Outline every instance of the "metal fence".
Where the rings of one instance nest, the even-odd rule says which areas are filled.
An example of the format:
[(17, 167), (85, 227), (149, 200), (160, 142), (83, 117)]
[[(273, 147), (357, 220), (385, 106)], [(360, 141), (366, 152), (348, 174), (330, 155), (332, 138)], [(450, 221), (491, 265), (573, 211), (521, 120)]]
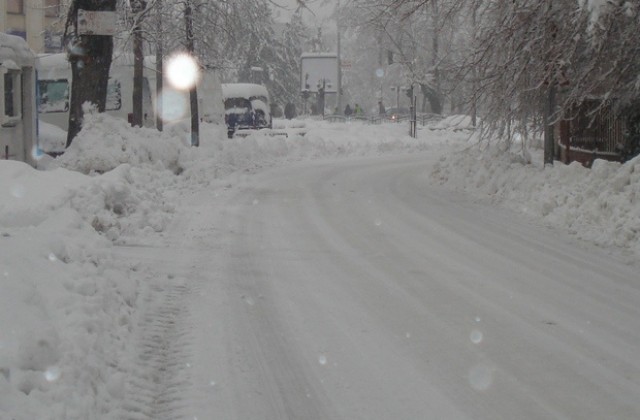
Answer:
[(590, 167), (594, 159), (621, 160), (626, 140), (624, 135), (625, 123), (616, 113), (611, 101), (604, 102), (593, 99), (572, 106), (564, 119), (559, 122), (558, 145), (561, 160), (567, 163), (578, 161)]

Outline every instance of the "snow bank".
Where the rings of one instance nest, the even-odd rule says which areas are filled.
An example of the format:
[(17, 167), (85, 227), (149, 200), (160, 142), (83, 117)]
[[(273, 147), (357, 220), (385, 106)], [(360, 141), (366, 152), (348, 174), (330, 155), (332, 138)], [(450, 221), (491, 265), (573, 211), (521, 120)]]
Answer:
[(85, 113), (83, 129), (74, 140), (70, 147), (59, 160), (61, 166), (84, 173), (98, 172), (103, 173), (112, 170), (121, 164), (127, 163), (134, 166), (152, 165), (175, 172), (180, 171), (178, 162), (181, 150), (185, 150), (186, 144), (175, 139), (171, 135), (144, 128), (131, 127), (122, 120), (112, 117), (107, 114), (84, 110), (91, 112)]
[(96, 411), (108, 413), (113, 400), (106, 388), (107, 380), (121, 368), (118, 361), (123, 353), (123, 343), (113, 339), (114, 334), (121, 338), (121, 331), (126, 330), (132, 316), (136, 286), (125, 270), (113, 270), (118, 264), (110, 255), (111, 242), (100, 235), (86, 220), (85, 204), (75, 201), (81, 211), (72, 204), (79, 191), (89, 188), (94, 180), (78, 173), (60, 169), (49, 172), (39, 172), (23, 163), (4, 161), (0, 164), (0, 173), (7, 182), (0, 189), (0, 267), (0, 282), (2, 289), (0, 298), (0, 418), (31, 419), (99, 418), (88, 414)]
[(473, 130), (472, 120), (470, 116), (464, 115), (451, 115), (439, 121), (433, 123), (430, 127), (431, 129), (442, 130), (450, 129), (459, 130)]
[(65, 151), (67, 135), (66, 131), (52, 124), (47, 123), (39, 119), (38, 126), (39, 124), (38, 132), (38, 145), (41, 153), (62, 153)]
[(2, 33), (0, 33), (0, 63), (3, 63), (5, 67), (21, 66), (33, 66), (36, 57), (29, 47), (27, 42), (22, 38), (18, 36)]
[(541, 156), (531, 164), (527, 164), (521, 153), (505, 152), (500, 145), (489, 147), (484, 144), (478, 144), (461, 152), (444, 156), (435, 169), (432, 175), (437, 182), (452, 188), (486, 196), (517, 211), (543, 220), (551, 227), (567, 230), (578, 237), (604, 247), (616, 246), (628, 251), (636, 261), (640, 255), (640, 156), (624, 164), (598, 160), (594, 162), (592, 169), (585, 168), (576, 162), (569, 165), (558, 164), (545, 168), (540, 161)]

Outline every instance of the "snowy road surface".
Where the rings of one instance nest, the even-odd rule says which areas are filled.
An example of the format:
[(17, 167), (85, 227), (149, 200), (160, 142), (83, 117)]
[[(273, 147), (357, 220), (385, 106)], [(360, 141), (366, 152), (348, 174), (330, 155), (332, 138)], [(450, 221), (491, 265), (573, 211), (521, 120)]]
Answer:
[[(463, 196), (427, 186), (433, 158), (431, 154), (320, 162), (274, 169), (235, 180), (224, 189), (207, 190), (182, 198), (184, 212), (167, 235), (168, 248), (123, 247), (123, 253), (162, 272), (153, 288), (162, 298), (147, 316), (146, 336), (141, 337), (139, 375), (148, 382), (130, 396), (129, 408), (134, 412), (144, 405), (153, 419), (184, 418), (232, 420), (304, 420), (523, 419), (640, 419), (640, 285), (634, 268), (597, 249), (523, 220), (513, 214)], [(217, 206), (207, 205), (215, 193)]]

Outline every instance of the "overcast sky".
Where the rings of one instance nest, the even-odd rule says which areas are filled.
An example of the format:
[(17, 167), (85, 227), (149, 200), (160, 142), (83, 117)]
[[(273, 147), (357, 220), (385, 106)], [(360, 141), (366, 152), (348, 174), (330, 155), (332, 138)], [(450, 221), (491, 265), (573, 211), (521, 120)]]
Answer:
[[(304, 15), (305, 19), (310, 20), (318, 19), (322, 20), (331, 14), (337, 3), (337, 0), (303, 0), (307, 6), (316, 16), (315, 19), (310, 11), (305, 11)], [(289, 16), (295, 11), (300, 4), (298, 0), (270, 0), (274, 5), (274, 11), (281, 21), (287, 21)], [(283, 6), (283, 8), (279, 8), (275, 5)]]

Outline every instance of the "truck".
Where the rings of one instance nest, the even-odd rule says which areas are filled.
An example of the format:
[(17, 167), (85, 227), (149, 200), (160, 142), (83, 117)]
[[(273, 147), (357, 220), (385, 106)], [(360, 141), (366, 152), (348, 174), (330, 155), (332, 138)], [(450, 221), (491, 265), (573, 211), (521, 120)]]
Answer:
[[(38, 109), (40, 120), (55, 125), (66, 131), (68, 127), (70, 93), (72, 78), (71, 68), (65, 53), (39, 55), (39, 75), (38, 79), (39, 97)], [(174, 89), (165, 81), (161, 95), (156, 92), (156, 81), (155, 58), (147, 55), (144, 59), (142, 87), (143, 91), (143, 127), (156, 127), (156, 104), (162, 100), (162, 119), (169, 124), (188, 120), (189, 92)], [(105, 113), (131, 122), (133, 110), (132, 92), (133, 88), (134, 56), (129, 53), (116, 53), (113, 58), (110, 70)], [(217, 70), (208, 68), (203, 70), (198, 82), (198, 104), (203, 122), (222, 123), (223, 108), (221, 86)]]
[[(59, 127), (67, 132), (68, 127), (70, 94), (72, 79), (72, 72), (70, 64), (65, 53), (39, 54), (38, 73), (38, 90), (39, 94), (38, 111), (40, 120)], [(119, 54), (114, 56), (109, 74), (108, 91), (105, 112), (113, 116), (130, 121), (132, 116), (133, 66), (133, 54)], [(145, 64), (143, 72), (143, 125), (147, 127), (155, 127), (154, 94), (151, 83), (154, 78), (148, 63), (149, 58), (145, 58)]]

